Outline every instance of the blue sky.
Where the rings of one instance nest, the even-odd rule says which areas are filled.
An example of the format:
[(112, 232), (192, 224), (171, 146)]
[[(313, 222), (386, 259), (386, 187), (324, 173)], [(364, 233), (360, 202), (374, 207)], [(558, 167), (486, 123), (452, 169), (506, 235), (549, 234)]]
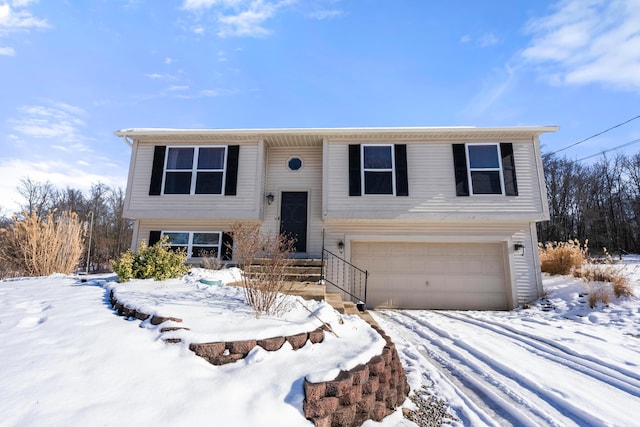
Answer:
[[(0, 208), (5, 214), (15, 208), (18, 197), (15, 190), (21, 177), (85, 190), (96, 182), (125, 187), (130, 148), (112, 133), (118, 129), (135, 127), (226, 128), (404, 126), (495, 126), (560, 125), (560, 132), (542, 137), (543, 151), (555, 151), (640, 114), (640, 0), (517, 0), (452, 1), (392, 0), (0, 0)], [(640, 138), (640, 118), (562, 153), (576, 160)], [(640, 143), (626, 148), (627, 153), (640, 150)]]

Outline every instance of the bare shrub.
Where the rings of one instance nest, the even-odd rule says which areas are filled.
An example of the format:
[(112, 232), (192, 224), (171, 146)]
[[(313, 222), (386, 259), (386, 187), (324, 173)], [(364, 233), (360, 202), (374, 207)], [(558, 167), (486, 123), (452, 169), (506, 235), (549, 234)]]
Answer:
[(287, 299), (284, 293), (292, 286), (283, 280), (291, 263), (290, 255), (295, 251), (294, 246), (295, 240), (279, 234), (271, 233), (261, 233), (259, 224), (235, 223), (232, 228), (234, 243), (234, 253), (239, 266), (243, 270), (242, 283), (247, 303), (251, 305), (257, 317), (264, 315), (282, 315), (288, 308)]
[(44, 276), (56, 273), (71, 274), (77, 267), (83, 252), (83, 224), (75, 213), (68, 211), (59, 212), (53, 211), (42, 217), (38, 216), (35, 210), (28, 214), (24, 211), (21, 218), (14, 217), (13, 222), (9, 227), (0, 230), (0, 262), (4, 271), (10, 271), (12, 275), (35, 276)]
[(539, 247), (539, 253), (542, 271), (554, 275), (566, 275), (580, 268), (587, 258), (588, 246), (588, 239), (582, 246), (579, 240), (575, 239), (564, 242), (551, 242), (544, 245), (540, 242)]
[(202, 268), (212, 270), (217, 270), (222, 269), (223, 265), (220, 259), (215, 252), (211, 251), (200, 251), (199, 255)]
[(606, 248), (603, 248), (603, 256), (596, 259), (590, 259), (588, 265), (586, 262), (580, 269), (574, 270), (574, 276), (582, 278), (586, 282), (599, 282), (608, 283), (616, 298), (634, 296), (633, 291), (628, 278), (621, 267), (615, 265), (614, 260), (608, 252)]
[(601, 304), (606, 307), (610, 301), (610, 296), (608, 287), (602, 282), (591, 282), (587, 284), (588, 292), (588, 300), (590, 308), (594, 308)]
[(620, 279), (616, 278), (615, 280), (611, 282), (611, 286), (613, 291), (616, 298), (629, 297), (635, 296), (634, 295), (632, 288), (627, 277), (623, 277)]

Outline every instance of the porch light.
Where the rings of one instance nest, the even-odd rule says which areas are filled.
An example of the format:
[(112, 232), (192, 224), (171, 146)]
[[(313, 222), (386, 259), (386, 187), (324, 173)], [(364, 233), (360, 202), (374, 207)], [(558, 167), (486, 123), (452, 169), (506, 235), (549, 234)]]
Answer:
[(344, 246), (345, 246), (343, 241), (341, 241), (343, 240), (339, 241), (337, 245), (339, 250), (340, 254), (342, 254), (344, 250)]
[(274, 196), (272, 193), (268, 193), (266, 196), (267, 201), (268, 205), (271, 205), (273, 202), (275, 197)]
[(515, 242), (514, 245), (514, 252), (518, 253), (522, 256), (524, 256), (525, 251), (525, 247), (523, 243), (521, 242)]

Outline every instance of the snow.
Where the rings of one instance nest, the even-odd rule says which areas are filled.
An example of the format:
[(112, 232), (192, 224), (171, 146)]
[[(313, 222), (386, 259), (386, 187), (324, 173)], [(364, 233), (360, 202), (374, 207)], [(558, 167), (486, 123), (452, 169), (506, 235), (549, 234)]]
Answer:
[[(424, 384), (432, 388), (436, 396), (447, 401), (462, 425), (606, 425), (625, 426), (638, 425), (637, 416), (640, 412), (640, 302), (638, 297), (614, 299), (608, 305), (590, 309), (585, 295), (587, 287), (582, 280), (567, 276), (544, 276), (544, 284), (548, 298), (539, 300), (528, 308), (506, 312), (478, 311), (414, 311), (404, 310), (375, 312), (374, 317), (396, 343), (407, 372), (411, 388), (416, 389)], [(631, 281), (635, 295), (640, 295), (639, 257), (629, 257), (620, 267)]]
[[(240, 272), (230, 269), (217, 272), (195, 269), (184, 278), (159, 282), (138, 280), (118, 285), (112, 275), (87, 276), (86, 283), (79, 277), (57, 275), (0, 281), (0, 366), (0, 426), (163, 425), (309, 426), (302, 413), (303, 379), (319, 381), (333, 378), (341, 369), (349, 369), (381, 352), (384, 341), (357, 316), (340, 316), (325, 303), (291, 298), (287, 316), (257, 318), (243, 300), (241, 287), (206, 285), (200, 279), (220, 280), (225, 283), (237, 280)], [(526, 308), (507, 312), (390, 310), (371, 313), (394, 340), (414, 391), (425, 385), (439, 398), (445, 400), (461, 425), (636, 425), (640, 406), (640, 298), (612, 299), (608, 306), (591, 309), (586, 301), (584, 282), (567, 276), (544, 276), (547, 297)], [(256, 348), (241, 362), (215, 367), (188, 350), (188, 343), (268, 337), (314, 330), (322, 321), (329, 323), (337, 335), (325, 334), (325, 342), (294, 351), (289, 344), (272, 353)], [(165, 344), (159, 326), (117, 316), (108, 301), (111, 289), (128, 306), (154, 315), (179, 317), (190, 330), (173, 332), (184, 341), (180, 344)], [(640, 295), (640, 257), (627, 257), (621, 267), (630, 278), (636, 295)], [(414, 426), (397, 411), (380, 423), (368, 421), (365, 426)]]

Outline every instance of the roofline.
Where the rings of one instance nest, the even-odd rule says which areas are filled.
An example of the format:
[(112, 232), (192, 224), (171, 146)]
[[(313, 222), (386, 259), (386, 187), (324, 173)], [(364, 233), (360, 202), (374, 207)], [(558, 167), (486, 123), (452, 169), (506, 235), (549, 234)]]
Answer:
[(283, 128), (229, 129), (183, 129), (161, 128), (132, 128), (115, 131), (114, 134), (119, 137), (133, 137), (161, 135), (236, 135), (257, 136), (302, 134), (307, 135), (337, 135), (367, 133), (389, 133), (422, 134), (449, 132), (494, 132), (498, 133), (502, 132), (517, 131), (539, 135), (543, 133), (556, 132), (560, 126), (483, 127), (467, 126), (454, 126), (450, 127), (363, 127), (341, 128)]

